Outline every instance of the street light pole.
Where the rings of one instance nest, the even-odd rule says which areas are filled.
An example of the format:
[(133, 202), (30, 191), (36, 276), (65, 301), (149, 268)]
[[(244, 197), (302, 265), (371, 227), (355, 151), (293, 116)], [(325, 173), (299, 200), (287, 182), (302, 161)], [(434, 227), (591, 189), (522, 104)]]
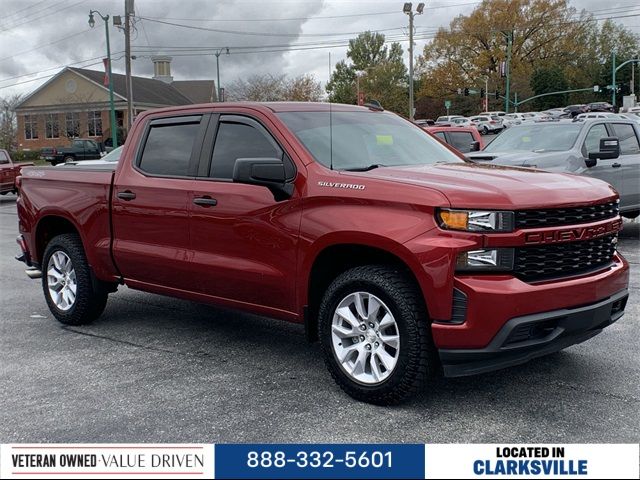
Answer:
[(229, 49), (230, 48), (227, 47), (219, 49), (215, 52), (216, 59), (217, 81), (216, 87), (217, 97), (216, 101), (219, 102), (221, 101), (220, 96), (221, 91), (220, 82), (219, 56), (221, 55), (224, 50), (226, 50), (226, 54), (229, 55)]
[(107, 49), (107, 60), (108, 74), (109, 90), (110, 112), (110, 125), (112, 140), (112, 146), (114, 149), (118, 147), (117, 136), (117, 128), (115, 112), (112, 76), (111, 55), (110, 51), (109, 26), (108, 22), (110, 17), (109, 15), (103, 16), (98, 10), (90, 10), (89, 17), (89, 24), (92, 29), (95, 25), (95, 21), (93, 15), (95, 13), (105, 22), (105, 26)]
[(513, 37), (513, 30), (507, 33), (501, 32), (507, 39), (507, 56), (505, 68), (506, 72), (505, 99), (505, 112), (509, 114), (510, 92), (510, 81), (511, 71), (510, 67), (512, 51)]
[(412, 7), (412, 3), (408, 2), (403, 5), (403, 12), (409, 16), (409, 90), (409, 117), (412, 122), (414, 119), (414, 65), (413, 67), (414, 60), (413, 51), (414, 15), (422, 15), (425, 3), (419, 3), (416, 12), (413, 12)]
[(612, 82), (611, 86), (612, 90), (612, 101), (611, 103), (615, 108), (616, 104), (616, 71), (617, 73), (616, 64), (616, 56), (615, 52), (616, 51), (612, 52)]

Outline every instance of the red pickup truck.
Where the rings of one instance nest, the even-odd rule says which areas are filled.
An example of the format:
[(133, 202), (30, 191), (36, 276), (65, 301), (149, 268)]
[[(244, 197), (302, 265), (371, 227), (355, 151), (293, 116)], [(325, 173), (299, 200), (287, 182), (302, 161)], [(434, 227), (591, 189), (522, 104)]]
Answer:
[(28, 166), (33, 166), (33, 163), (21, 163), (17, 164), (13, 162), (7, 150), (0, 149), (0, 194), (5, 195), (9, 193), (17, 191), (16, 183), (16, 179), (20, 174), (21, 168)]
[(146, 111), (138, 117), (117, 164), (65, 169), (46, 167), (24, 169), (18, 202), (20, 259), (30, 266), (29, 277), (41, 277), (44, 294), (53, 315), (64, 324), (87, 324), (102, 314), (108, 295), (124, 283), (130, 288), (230, 307), (304, 324), (309, 340), (320, 339), (326, 365), (339, 386), (355, 398), (378, 404), (395, 404), (412, 394), (437, 372), (450, 376), (469, 375), (515, 365), (588, 339), (622, 316), (628, 295), (629, 265), (615, 250), (621, 224), (617, 193), (606, 183), (587, 177), (473, 163), (393, 113), (362, 107), (316, 103), (220, 103)]

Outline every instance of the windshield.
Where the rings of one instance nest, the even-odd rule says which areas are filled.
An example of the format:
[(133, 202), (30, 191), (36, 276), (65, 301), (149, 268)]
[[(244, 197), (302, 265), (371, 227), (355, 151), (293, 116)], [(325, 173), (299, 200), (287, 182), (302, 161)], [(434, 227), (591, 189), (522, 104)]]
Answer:
[(121, 146), (113, 150), (102, 158), (103, 161), (108, 162), (118, 162), (120, 158), (122, 151), (123, 147)]
[(484, 150), (486, 152), (527, 151), (531, 152), (554, 151), (565, 151), (571, 149), (575, 142), (580, 131), (581, 125), (575, 124), (538, 124), (523, 126), (517, 126), (505, 131), (495, 138)]
[(465, 162), (420, 128), (391, 113), (383, 112), (352, 111), (348, 112), (340, 111), (331, 113), (332, 134), (330, 136), (329, 111), (316, 112), (282, 112), (277, 115), (296, 136), (319, 163), (329, 168), (333, 160), (333, 168), (338, 170), (353, 169), (362, 169), (372, 166), (426, 165), (438, 163)]

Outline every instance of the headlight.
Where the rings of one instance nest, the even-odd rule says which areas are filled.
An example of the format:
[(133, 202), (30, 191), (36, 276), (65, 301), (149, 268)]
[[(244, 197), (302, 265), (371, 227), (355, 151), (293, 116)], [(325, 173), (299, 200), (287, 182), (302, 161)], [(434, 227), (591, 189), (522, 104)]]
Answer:
[(509, 271), (513, 269), (514, 261), (514, 250), (511, 248), (500, 248), (498, 249), (486, 249), (463, 252), (459, 253), (457, 257), (456, 270), (465, 272), (482, 271)]
[(514, 230), (514, 212), (506, 211), (487, 211), (461, 210), (439, 209), (438, 214), (441, 227), (446, 229), (479, 232), (509, 232)]

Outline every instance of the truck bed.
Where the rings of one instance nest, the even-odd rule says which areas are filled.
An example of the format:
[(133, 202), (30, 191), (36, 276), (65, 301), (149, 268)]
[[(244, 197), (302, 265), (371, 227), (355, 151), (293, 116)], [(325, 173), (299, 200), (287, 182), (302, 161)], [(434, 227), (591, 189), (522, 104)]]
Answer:
[[(114, 169), (111, 165), (97, 165), (90, 167), (27, 167), (22, 170), (21, 193), (17, 203), (20, 218), (36, 218), (62, 214), (67, 218), (73, 218), (74, 226), (81, 236), (89, 262), (98, 276), (102, 278), (111, 278), (117, 275), (111, 259), (110, 250), (111, 239), (110, 200)], [(43, 253), (40, 245), (29, 245), (34, 255), (33, 261), (39, 263)], [(30, 228), (31, 222), (21, 221), (20, 230)]]

